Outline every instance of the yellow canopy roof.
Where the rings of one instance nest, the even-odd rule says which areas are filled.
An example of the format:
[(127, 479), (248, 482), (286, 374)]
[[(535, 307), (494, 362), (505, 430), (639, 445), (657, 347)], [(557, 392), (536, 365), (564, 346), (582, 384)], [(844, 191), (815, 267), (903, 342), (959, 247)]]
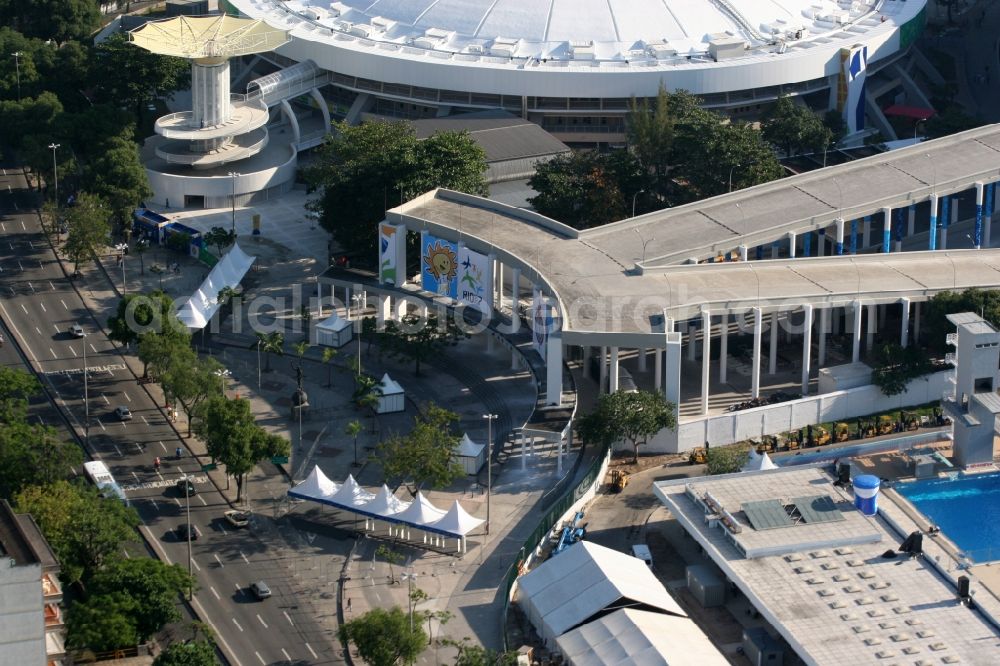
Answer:
[(226, 15), (195, 17), (181, 16), (161, 21), (149, 22), (130, 33), (131, 41), (138, 46), (154, 53), (191, 59), (218, 57), (229, 57), (271, 51), (289, 41), (288, 31), (271, 27), (262, 20), (239, 18)]

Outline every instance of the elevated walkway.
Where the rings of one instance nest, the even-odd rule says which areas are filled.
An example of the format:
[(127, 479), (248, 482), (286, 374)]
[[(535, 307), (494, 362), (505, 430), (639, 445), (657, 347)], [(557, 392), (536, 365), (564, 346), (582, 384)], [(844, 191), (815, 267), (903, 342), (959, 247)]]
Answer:
[(313, 61), (306, 60), (297, 64), (253, 80), (247, 85), (247, 99), (260, 99), (268, 107), (273, 107), (284, 101), (306, 94), (329, 83), (329, 73), (319, 69)]

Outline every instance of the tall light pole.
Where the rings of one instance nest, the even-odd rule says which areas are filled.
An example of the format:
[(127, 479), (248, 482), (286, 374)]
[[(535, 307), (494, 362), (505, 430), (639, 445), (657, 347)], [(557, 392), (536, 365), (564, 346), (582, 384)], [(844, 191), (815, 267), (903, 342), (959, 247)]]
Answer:
[(125, 260), (127, 248), (127, 243), (120, 243), (115, 246), (115, 248), (119, 253), (120, 262), (122, 267), (122, 294), (125, 295), (126, 291), (126, 271)]
[(409, 617), (410, 631), (413, 632), (413, 612), (415, 604), (413, 602), (413, 592), (412, 590), (413, 580), (417, 578), (417, 574), (411, 571), (409, 572), (403, 572), (400, 577), (408, 581), (408, 603)]
[(54, 195), (56, 206), (59, 207), (58, 182), (57, 164), (56, 155), (56, 150), (62, 145), (57, 143), (51, 143), (47, 147), (52, 150), (53, 160), (54, 184)]
[(257, 358), (257, 367), (258, 389), (262, 388), (261, 387), (261, 367), (260, 356), (261, 352), (260, 349), (262, 340), (258, 338), (256, 346)]
[(488, 452), (487, 459), (487, 475), (488, 479), (487, 496), (486, 534), (490, 534), (491, 496), (492, 477), (491, 472), (492, 464), (492, 429), (493, 421), (499, 417), (495, 414), (485, 414), (481, 417), (488, 421), (488, 431), (487, 448)]
[[(357, 317), (360, 322), (361, 319), (361, 304), (364, 297), (360, 294), (356, 294), (351, 297), (357, 309)], [(358, 374), (361, 375), (361, 350), (362, 342), (360, 334), (360, 327), (359, 329), (357, 351), (357, 356)], [(348, 319), (350, 319), (350, 312), (348, 312)]]
[(645, 189), (638, 190), (633, 196), (632, 203), (632, 217), (635, 218), (636, 201), (639, 194), (645, 193)]
[(17, 51), (11, 54), (11, 55), (15, 60), (17, 86), (18, 102), (22, 101), (21, 100), (21, 92), (19, 70), (19, 59), (24, 53)]
[(86, 347), (87, 349), (86, 337), (84, 337), (82, 342), (83, 352), (84, 397), (85, 415), (84, 429), (85, 439), (85, 447), (89, 450), (89, 430), (90, 426), (89, 417), (89, 392), (88, 371), (87, 356)]
[(192, 528), (190, 518), (190, 481), (185, 475), (184, 480), (184, 484), (186, 504), (187, 540), (188, 568), (189, 577), (188, 596), (188, 601), (192, 600), (193, 596), (193, 574), (192, 567), (193, 563), (192, 550), (192, 533), (191, 535)]
[(645, 263), (646, 248), (649, 243), (655, 240), (655, 237), (651, 237), (647, 240), (643, 238), (641, 233), (634, 226), (632, 230), (637, 234), (642, 244), (642, 257), (641, 262)]
[(231, 232), (235, 235), (236, 231), (235, 226), (236, 222), (235, 203), (236, 177), (237, 179), (241, 174), (237, 172), (229, 172), (228, 174), (231, 179), (232, 183), (231, 205), (232, 211), (232, 225)]

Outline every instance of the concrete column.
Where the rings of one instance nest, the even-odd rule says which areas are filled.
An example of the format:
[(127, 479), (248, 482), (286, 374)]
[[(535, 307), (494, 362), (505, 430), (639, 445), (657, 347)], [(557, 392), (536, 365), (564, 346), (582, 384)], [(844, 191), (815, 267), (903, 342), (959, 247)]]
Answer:
[(867, 215), (863, 218), (862, 239), (862, 249), (866, 250), (870, 245), (871, 219), (871, 215)]
[(322, 283), (317, 282), (317, 297), (318, 317), (321, 322), (324, 318), (323, 303), (323, 294)]
[(681, 346), (681, 335), (676, 333), (667, 333), (664, 373), (664, 394), (666, 399), (678, 406), (680, 402)]
[(820, 308), (820, 319), (818, 345), (818, 354), (817, 358), (819, 367), (823, 367), (826, 362), (826, 340), (830, 323), (829, 322), (830, 309), (826, 307)]
[(776, 374), (777, 351), (779, 331), (778, 330), (778, 312), (772, 312), (770, 320), (770, 341), (768, 374), (772, 375)]
[(599, 393), (604, 393), (607, 389), (607, 375), (608, 367), (607, 358), (608, 352), (606, 346), (601, 346), (600, 349), (599, 383)]
[(941, 209), (940, 222), (941, 226), (940, 233), (940, 249), (945, 250), (947, 249), (947, 233), (949, 222), (951, 198), (947, 196), (942, 198), (941, 205)]
[(843, 218), (837, 218), (835, 221), (835, 234), (836, 232), (835, 241), (834, 254), (839, 255), (843, 255), (844, 245), (844, 226), (845, 222)]
[(811, 246), (812, 232), (811, 230), (804, 233), (803, 238), (803, 256), (807, 258), (811, 256)]
[(561, 405), (563, 381), (562, 367), (563, 363), (563, 347), (561, 337), (561, 330), (549, 332), (546, 342), (546, 405), (557, 406)]
[(907, 237), (915, 235), (915, 227), (916, 213), (915, 204), (910, 204), (908, 208), (908, 216), (907, 233)]
[(663, 357), (664, 351), (659, 348), (653, 348), (654, 356), (654, 390), (661, 390), (663, 385)]
[(496, 288), (495, 306), (498, 310), (502, 308), (503, 302), (504, 269), (504, 265), (500, 260), (495, 260)]
[(882, 209), (884, 220), (884, 225), (882, 249), (882, 253), (890, 253), (891, 249), (892, 210), (891, 208), (886, 207)]
[(728, 343), (729, 313), (725, 313), (721, 315), (720, 334), (719, 374), (719, 382), (724, 384), (727, 380)]
[(910, 307), (910, 298), (903, 298), (901, 301), (902, 308), (900, 346), (907, 347), (909, 340), (909, 329)]
[(877, 313), (875, 304), (869, 304), (867, 307), (867, 320), (866, 343), (866, 351), (870, 353), (872, 351), (874, 343), (874, 337), (877, 326)]
[(759, 397), (760, 391), (761, 342), (762, 334), (762, 312), (760, 307), (753, 308), (754, 320), (753, 345), (752, 356), (752, 366), (751, 370), (752, 378), (752, 397), (755, 398)]
[(779, 241), (774, 241), (771, 246), (771, 259), (778, 259), (780, 250)]
[(986, 187), (984, 220), (983, 235), (982, 241), (984, 246), (988, 248), (991, 247), (991, 223), (993, 212), (995, 183), (991, 183)]
[(813, 320), (813, 306), (808, 304), (803, 307), (804, 312), (803, 333), (802, 368), (802, 384), (801, 391), (803, 395), (808, 395), (809, 388), (811, 357), (811, 340)]
[(902, 251), (903, 225), (903, 208), (898, 208), (895, 212), (896, 222), (892, 231), (894, 243), (894, 247), (893, 251), (898, 253)]
[(519, 267), (511, 267), (511, 303), (512, 319), (519, 319), (518, 311), (520, 304), (520, 274), (521, 272)]
[(613, 393), (619, 390), (619, 372), (620, 368), (619, 363), (619, 347), (613, 345), (610, 349), (609, 378), (608, 393)]
[[(344, 292), (345, 296), (344, 297), (345, 319), (351, 319), (351, 308), (352, 304), (351, 297), (351, 288), (348, 286), (344, 286)], [(334, 289), (334, 296), (335, 294), (335, 287)]]
[(915, 304), (913, 335), (914, 342), (919, 342), (920, 326), (921, 302), (917, 301)]
[(938, 203), (938, 196), (935, 194), (931, 194), (929, 201), (930, 205), (929, 220), (929, 242), (928, 249), (932, 251), (937, 249)]
[(401, 320), (407, 313), (407, 303), (405, 299), (398, 296), (395, 300), (395, 315), (397, 320)]
[(638, 354), (638, 360), (637, 364), (639, 372), (647, 372), (647, 356), (648, 350), (645, 348), (640, 348), (637, 350)]
[(688, 334), (688, 345), (687, 356), (689, 361), (696, 361), (696, 335), (697, 329), (690, 319), (688, 320), (687, 325), (689, 333)]
[(853, 329), (852, 362), (857, 363), (860, 359), (861, 327), (861, 302), (857, 300), (853, 302), (853, 322), (852, 320)]
[(711, 315), (709, 311), (703, 309), (702, 314), (703, 348), (702, 349), (702, 376), (701, 412), (704, 416), (708, 414), (710, 379), (710, 361), (711, 339)]
[(983, 214), (984, 192), (984, 184), (978, 181), (975, 185), (975, 204), (976, 208), (975, 219), (975, 228), (973, 236), (975, 249), (980, 249), (982, 244)]
[(857, 235), (858, 219), (851, 219), (850, 244), (850, 255), (857, 255), (858, 240)]
[(826, 238), (826, 232), (825, 228), (819, 228), (817, 234), (817, 256), (821, 257), (825, 256)]
[(748, 247), (744, 244), (740, 244), (737, 249), (741, 261), (749, 261), (749, 254)]
[(789, 249), (789, 258), (796, 258), (796, 235), (793, 231), (788, 233)]

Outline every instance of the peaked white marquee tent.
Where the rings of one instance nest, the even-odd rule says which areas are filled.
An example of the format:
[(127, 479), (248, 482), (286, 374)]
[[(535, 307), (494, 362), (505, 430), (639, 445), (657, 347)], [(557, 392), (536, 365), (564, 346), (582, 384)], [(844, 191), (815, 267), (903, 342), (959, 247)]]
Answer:
[(316, 325), (315, 330), (317, 344), (337, 348), (344, 346), (353, 339), (353, 333), (351, 322), (341, 317), (334, 311), (332, 315)]
[(455, 455), (468, 476), (477, 474), (485, 462), (486, 456), (486, 446), (483, 444), (477, 444), (470, 439), (466, 432), (455, 449)]
[(400, 412), (405, 410), (405, 395), (403, 387), (385, 372), (380, 384), (381, 392), (376, 412), (380, 414)]
[(780, 467), (772, 461), (766, 451), (762, 454), (758, 454), (752, 447), (750, 451), (750, 456), (748, 460), (741, 469), (741, 471), (757, 471), (773, 469)]
[(201, 285), (179, 308), (177, 314), (179, 321), (192, 331), (198, 331), (205, 327), (219, 308), (218, 293), (226, 287), (233, 288), (238, 286), (245, 274), (257, 258), (247, 255), (236, 242), (233, 246), (215, 265)]

